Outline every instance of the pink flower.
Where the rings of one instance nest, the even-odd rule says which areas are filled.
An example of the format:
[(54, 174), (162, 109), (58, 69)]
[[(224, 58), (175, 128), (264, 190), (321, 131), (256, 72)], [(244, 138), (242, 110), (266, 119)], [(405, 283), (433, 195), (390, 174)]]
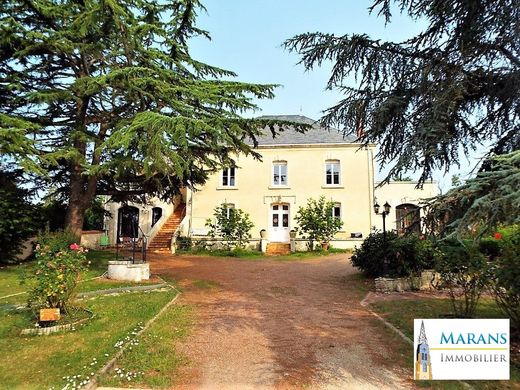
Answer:
[(497, 232), (494, 234), (494, 238), (497, 240), (498, 240), (502, 239), (503, 235), (501, 233)]
[(80, 250), (80, 246), (78, 244), (74, 243), (69, 246), (70, 249), (75, 251)]

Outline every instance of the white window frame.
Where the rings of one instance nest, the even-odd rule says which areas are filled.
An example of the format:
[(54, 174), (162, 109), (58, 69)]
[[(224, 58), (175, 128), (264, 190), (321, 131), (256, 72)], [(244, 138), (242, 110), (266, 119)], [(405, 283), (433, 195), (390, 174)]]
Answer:
[[(286, 187), (289, 185), (288, 176), (288, 165), (287, 161), (281, 160), (277, 160), (279, 161), (273, 161), (272, 167), (271, 180), (272, 186), (277, 187)], [(281, 167), (285, 165), (285, 183), (281, 183)], [(280, 179), (279, 183), (275, 183), (275, 175), (277, 172)]]
[(230, 216), (230, 210), (232, 209), (236, 209), (236, 204), (234, 203), (225, 203), (226, 209), (226, 216), (228, 220)]
[[(335, 202), (333, 207), (332, 210), (332, 216), (335, 218), (339, 218), (337, 219), (342, 220), (342, 208), (341, 203), (337, 202)], [(336, 212), (335, 214), (336, 209), (339, 209), (339, 216), (336, 216)]]
[[(340, 186), (342, 182), (341, 177), (341, 164), (340, 160), (333, 159), (329, 159), (325, 161), (324, 178), (324, 185), (327, 186)], [(329, 164), (331, 167), (331, 183), (327, 183), (327, 178), (328, 174), (327, 172)], [(338, 181), (336, 184), (334, 181), (334, 179), (336, 172)], [(337, 170), (334, 169), (334, 166), (337, 166)]]
[[(227, 168), (223, 168), (220, 179), (220, 186), (224, 188), (232, 188), (236, 187), (237, 182), (236, 177), (237, 170), (236, 167), (231, 167)], [(227, 184), (224, 184), (224, 177), (227, 172)], [(231, 179), (233, 180), (233, 184), (229, 184), (231, 183)], [(233, 173), (233, 175), (230, 174)]]

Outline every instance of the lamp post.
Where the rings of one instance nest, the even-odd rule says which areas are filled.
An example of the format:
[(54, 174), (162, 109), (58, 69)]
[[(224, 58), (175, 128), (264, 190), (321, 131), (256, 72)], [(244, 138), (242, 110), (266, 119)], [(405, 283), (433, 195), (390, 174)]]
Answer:
[(384, 267), (384, 271), (385, 275), (387, 274), (387, 270), (388, 268), (386, 251), (387, 247), (386, 226), (386, 217), (390, 212), (391, 206), (387, 201), (383, 206), (384, 210), (380, 213), (379, 214), (380, 206), (377, 202), (374, 205), (374, 211), (376, 215), (382, 215), (383, 221), (383, 241), (385, 249)]

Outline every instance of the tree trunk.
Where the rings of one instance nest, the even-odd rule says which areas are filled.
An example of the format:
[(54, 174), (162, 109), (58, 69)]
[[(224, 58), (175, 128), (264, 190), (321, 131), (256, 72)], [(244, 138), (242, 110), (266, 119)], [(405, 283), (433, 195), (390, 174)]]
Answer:
[(82, 232), (85, 211), (90, 206), (96, 195), (97, 176), (90, 176), (87, 181), (81, 174), (81, 167), (77, 165), (73, 167), (71, 175), (69, 202), (65, 222), (66, 229), (72, 232), (80, 240)]
[(72, 233), (78, 238), (78, 242), (81, 239), (83, 223), (84, 221), (84, 213), (86, 209), (76, 202), (73, 202), (71, 197), (68, 207), (65, 222), (65, 228)]

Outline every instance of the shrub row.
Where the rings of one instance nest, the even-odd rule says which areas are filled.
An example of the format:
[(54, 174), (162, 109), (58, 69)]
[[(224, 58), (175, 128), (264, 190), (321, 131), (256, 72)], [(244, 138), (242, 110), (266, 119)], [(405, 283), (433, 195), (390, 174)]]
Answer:
[(411, 236), (399, 237), (394, 233), (387, 233), (386, 240), (381, 232), (369, 235), (360, 248), (356, 249), (352, 257), (353, 265), (372, 277), (384, 276), (399, 277), (417, 275), (424, 269), (435, 269), (441, 276), (441, 281), (438, 287), (446, 289), (450, 295), (454, 314), (458, 317), (471, 317), (482, 294), (486, 290), (491, 293), (503, 314), (510, 318), (512, 331), (520, 332), (520, 224), (499, 229), (492, 237), (485, 237), (477, 241), (471, 239), (463, 240), (443, 240), (437, 241), (420, 236)]

